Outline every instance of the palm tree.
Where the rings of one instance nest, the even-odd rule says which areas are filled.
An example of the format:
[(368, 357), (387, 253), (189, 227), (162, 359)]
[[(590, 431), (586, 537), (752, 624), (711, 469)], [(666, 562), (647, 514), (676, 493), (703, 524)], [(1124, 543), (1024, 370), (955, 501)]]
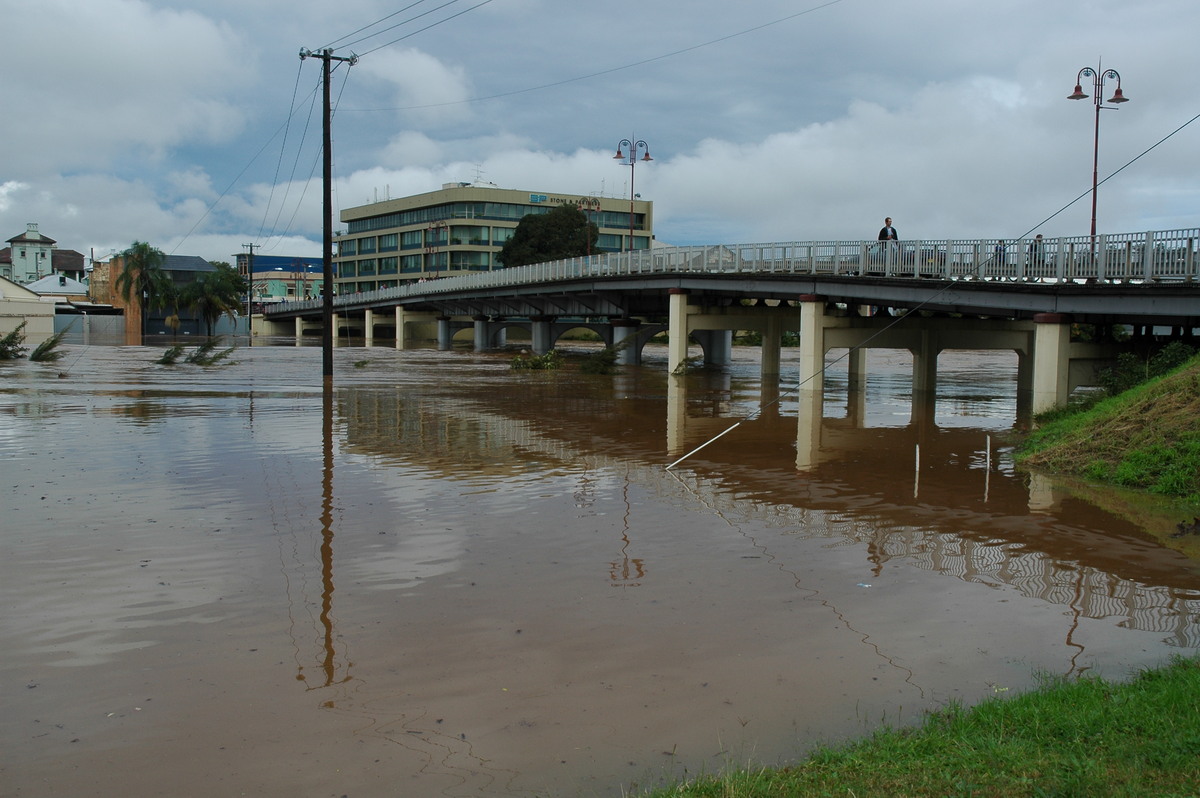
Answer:
[(164, 269), (166, 257), (162, 251), (144, 242), (136, 241), (121, 254), (121, 269), (114, 281), (114, 286), (127, 303), (132, 303), (136, 298), (141, 314), (141, 333), (145, 335), (148, 309), (161, 308), (172, 302), (175, 294), (174, 285)]
[(201, 274), (194, 282), (184, 287), (179, 298), (179, 303), (193, 310), (205, 321), (208, 336), (212, 336), (213, 325), (223, 315), (228, 315), (232, 320), (243, 306), (243, 299), (247, 290), (247, 283), (245, 278), (229, 265), (217, 263), (215, 271)]

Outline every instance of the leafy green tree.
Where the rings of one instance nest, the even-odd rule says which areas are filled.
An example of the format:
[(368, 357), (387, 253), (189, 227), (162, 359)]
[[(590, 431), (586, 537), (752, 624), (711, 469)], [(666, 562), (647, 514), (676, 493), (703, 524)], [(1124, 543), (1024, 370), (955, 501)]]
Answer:
[(236, 317), (236, 313), (242, 308), (246, 292), (248, 288), (246, 279), (226, 263), (218, 263), (214, 272), (203, 273), (193, 282), (184, 287), (180, 293), (179, 300), (180, 304), (196, 312), (206, 323), (207, 333), (211, 338), (214, 324), (222, 315), (227, 315), (232, 319)]
[(137, 302), (141, 312), (143, 336), (146, 329), (148, 310), (166, 307), (175, 301), (175, 286), (164, 268), (166, 257), (162, 251), (144, 242), (136, 241), (120, 254), (121, 268), (114, 281), (114, 287), (127, 303)]
[(599, 235), (598, 226), (589, 222), (584, 212), (574, 205), (561, 205), (544, 214), (528, 214), (521, 219), (512, 236), (504, 245), (497, 257), (505, 268), (584, 256), (594, 249)]

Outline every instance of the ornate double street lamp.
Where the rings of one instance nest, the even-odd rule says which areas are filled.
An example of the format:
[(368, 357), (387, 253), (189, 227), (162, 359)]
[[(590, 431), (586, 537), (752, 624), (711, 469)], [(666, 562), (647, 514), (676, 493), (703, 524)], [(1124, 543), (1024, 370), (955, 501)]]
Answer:
[(1117, 85), (1113, 95), (1107, 102), (1112, 106), (1129, 101), (1122, 93), (1120, 74), (1114, 69), (1103, 70), (1099, 65), (1096, 69), (1085, 67), (1079, 71), (1073, 93), (1067, 97), (1071, 100), (1084, 100), (1090, 95), (1083, 93), (1083, 78), (1088, 77), (1093, 78), (1093, 97), (1095, 108), (1095, 124), (1091, 224), (1091, 235), (1094, 239), (1096, 233), (1098, 170), (1098, 158), (1100, 113), (1101, 109), (1117, 110), (1104, 105), (1102, 100), (1104, 81), (1110, 78), (1115, 80)]
[(589, 226), (585, 233), (587, 255), (590, 257), (592, 253), (591, 249), (590, 226), (592, 222), (592, 214), (600, 210), (600, 201), (598, 197), (580, 197), (577, 203), (577, 207), (584, 212)]
[[(643, 140), (638, 140), (631, 138), (621, 140), (618, 144), (618, 148), (614, 160), (622, 161), (621, 165), (628, 165), (631, 171), (630, 186), (630, 206), (628, 251), (632, 252), (634, 248), (634, 201), (635, 197), (634, 186), (634, 173), (636, 164), (638, 160), (638, 152), (643, 152), (644, 156), (640, 160), (646, 162), (653, 160), (649, 153), (647, 143)], [(628, 155), (624, 152), (622, 148), (628, 148)]]

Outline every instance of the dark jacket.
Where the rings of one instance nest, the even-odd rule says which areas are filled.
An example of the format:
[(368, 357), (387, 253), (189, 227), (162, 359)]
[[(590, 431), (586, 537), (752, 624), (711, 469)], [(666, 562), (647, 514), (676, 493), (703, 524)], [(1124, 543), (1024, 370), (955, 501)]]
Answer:
[(880, 231), (877, 239), (881, 241), (890, 240), (898, 241), (898, 234), (895, 228), (890, 226), (885, 226)]

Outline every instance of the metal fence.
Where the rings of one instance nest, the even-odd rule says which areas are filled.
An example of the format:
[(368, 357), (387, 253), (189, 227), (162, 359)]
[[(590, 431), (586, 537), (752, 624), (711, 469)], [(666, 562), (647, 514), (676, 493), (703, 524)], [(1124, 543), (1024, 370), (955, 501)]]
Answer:
[[(1010, 281), (1049, 283), (1082, 282), (1147, 282), (1200, 281), (1200, 227), (1175, 230), (1038, 239), (921, 240), (897, 242), (849, 240), (671, 247), (599, 255), (414, 282), (401, 286), (335, 297), (335, 305), (368, 303), (454, 291), (549, 283), (595, 277), (645, 276), (697, 273), (714, 274), (815, 275)], [(286, 303), (289, 310), (320, 309), (322, 299)]]

